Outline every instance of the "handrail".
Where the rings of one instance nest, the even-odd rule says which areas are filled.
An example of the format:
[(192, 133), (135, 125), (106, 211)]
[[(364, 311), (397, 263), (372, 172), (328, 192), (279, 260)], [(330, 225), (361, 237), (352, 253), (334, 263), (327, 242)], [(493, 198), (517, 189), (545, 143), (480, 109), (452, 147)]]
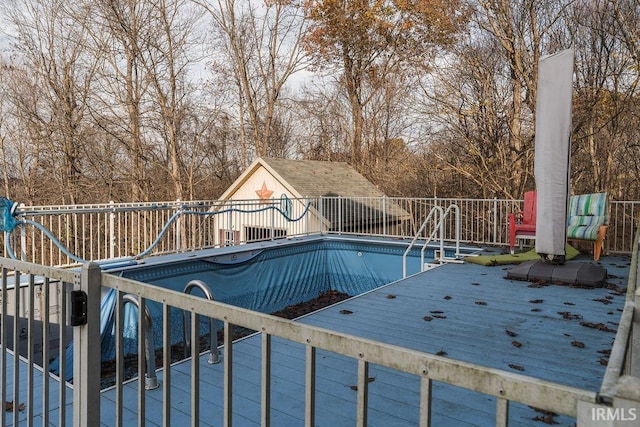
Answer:
[[(146, 361), (145, 384), (145, 390), (152, 390), (159, 387), (159, 383), (156, 375), (155, 352), (155, 346), (153, 333), (152, 318), (146, 306), (144, 312), (145, 328), (145, 357)], [(123, 308), (126, 303), (132, 303), (140, 310), (140, 303), (138, 297), (131, 294), (125, 294), (123, 297)]]
[[(424, 271), (424, 252), (429, 244), (438, 233), (439, 237), (440, 254), (438, 260), (439, 262), (456, 261), (460, 259), (460, 209), (456, 204), (452, 204), (445, 210), (439, 206), (433, 207), (416, 234), (403, 255), (403, 278), (406, 278), (406, 257), (430, 220), (434, 215), (434, 225), (432, 233), (426, 240), (421, 250), (421, 271)], [(446, 258), (444, 248), (444, 225), (446, 218), (451, 214), (451, 210), (455, 212), (455, 247), (456, 249), (454, 258)], [(433, 213), (438, 213), (439, 215)]]
[(616, 393), (616, 388), (618, 381), (623, 374), (624, 364), (628, 356), (628, 350), (631, 344), (634, 325), (634, 314), (637, 310), (635, 294), (636, 294), (638, 282), (638, 268), (640, 264), (639, 254), (640, 250), (640, 227), (638, 227), (634, 241), (634, 246), (635, 250), (632, 255), (627, 290), (625, 306), (622, 313), (605, 373), (598, 396), (599, 402), (610, 404), (612, 403)]
[[(418, 238), (432, 217), (436, 218), (437, 222), (437, 216), (438, 212), (442, 217), (443, 212), (442, 208), (438, 206), (434, 206), (429, 213), (423, 222), (421, 226), (408, 246), (406, 250), (403, 255), (403, 278), (406, 278), (406, 257), (413, 247)], [(438, 228), (434, 226), (434, 230), (431, 235), (424, 244), (423, 250), (431, 240)], [(424, 262), (424, 258), (421, 254), (421, 264), (425, 263)]]
[[(215, 319), (210, 319), (210, 352), (208, 360), (208, 364), (215, 364), (220, 362), (219, 350), (218, 348), (217, 327)], [(191, 294), (191, 290), (195, 288), (200, 289), (208, 300), (213, 301), (215, 300), (213, 294), (207, 284), (200, 280), (192, 280), (184, 287), (184, 293)], [(185, 347), (185, 358), (187, 350), (191, 345), (188, 323), (188, 315), (186, 311), (183, 311), (183, 328)]]
[[(439, 229), (440, 235), (440, 256), (438, 261), (442, 262), (459, 260), (461, 255), (460, 252), (460, 208), (455, 204), (451, 204), (441, 215), (439, 222), (436, 224), (435, 228)], [(450, 258), (446, 257), (444, 249), (444, 224), (446, 219), (450, 214), (452, 210), (455, 211), (455, 247), (456, 249), (454, 258)], [(421, 265), (424, 266), (424, 252), (426, 245), (421, 249)], [(423, 272), (423, 267), (421, 269)]]

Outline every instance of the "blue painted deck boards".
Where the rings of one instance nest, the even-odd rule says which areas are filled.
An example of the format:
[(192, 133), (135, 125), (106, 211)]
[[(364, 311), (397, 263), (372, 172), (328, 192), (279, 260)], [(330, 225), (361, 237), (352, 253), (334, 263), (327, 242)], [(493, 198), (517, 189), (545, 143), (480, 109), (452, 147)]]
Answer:
[[(54, 425), (58, 425), (59, 410), (60, 406), (59, 393), (59, 384), (57, 377), (51, 376), (45, 377), (41, 369), (34, 367), (33, 370), (34, 397), (33, 404), (33, 417), (34, 425), (42, 425), (43, 421), (43, 381), (49, 381), (49, 392), (48, 396), (49, 410), (49, 421)], [(6, 391), (7, 395), (7, 400), (17, 402), (14, 406), (14, 411), (19, 404), (24, 404), (26, 408), (22, 411), (18, 411), (18, 425), (26, 425), (28, 411), (26, 407), (27, 403), (27, 379), (29, 366), (24, 359), (20, 359), (18, 379), (19, 381), (19, 395), (17, 400), (13, 395), (13, 387), (15, 379), (13, 371), (14, 357), (13, 353), (7, 352), (5, 358), (7, 365)], [(71, 387), (66, 386), (66, 415), (68, 422), (71, 422), (73, 415), (72, 411), (73, 391)], [(14, 426), (14, 412), (6, 412), (6, 426)]]
[[(522, 374), (598, 392), (605, 370), (600, 361), (603, 350), (609, 350), (616, 334), (582, 326), (581, 322), (601, 323), (616, 330), (625, 296), (606, 288), (588, 289), (559, 286), (529, 287), (530, 283), (506, 280), (504, 267), (486, 267), (468, 263), (461, 265), (446, 265), (386, 286), (305, 317), (298, 321), (342, 332), (432, 353), (445, 351), (450, 358), (515, 372), (509, 365), (514, 364), (524, 367)], [(318, 350), (317, 367), (316, 425), (334, 427), (355, 425), (357, 392), (349, 387), (357, 382), (357, 364), (355, 360)], [(369, 426), (416, 426), (418, 421), (419, 378), (378, 366), (371, 366), (369, 376), (376, 379), (369, 384)], [(272, 426), (302, 426), (304, 417), (304, 346), (274, 338), (272, 345)], [(252, 336), (234, 344), (233, 364), (234, 372), (234, 426), (257, 426), (260, 419), (260, 336)], [(495, 398), (439, 383), (433, 383), (433, 426), (495, 426)], [(205, 356), (200, 359), (201, 426), (219, 426), (222, 422), (222, 364), (208, 366)], [(190, 422), (190, 362), (174, 365), (171, 370), (172, 398), (172, 426)], [(602, 263), (612, 276), (607, 280), (620, 288), (626, 287), (629, 259), (624, 257), (607, 256)], [(510, 426), (540, 426), (533, 418), (542, 415), (523, 405), (512, 404), (510, 410)], [(147, 425), (161, 425), (162, 388), (147, 393)], [(125, 385), (125, 401), (127, 421), (135, 421), (138, 382)], [(113, 409), (114, 390), (103, 392), (102, 411), (104, 424), (108, 426)], [(558, 415), (554, 420), (561, 425), (574, 425), (575, 419)], [(442, 311), (443, 319), (422, 320), (424, 316), (433, 316), (432, 311)], [(570, 312), (580, 319), (564, 319), (560, 312)], [(573, 346), (572, 341), (584, 342), (585, 348)], [(506, 329), (517, 333), (516, 337), (507, 336)], [(518, 341), (523, 345), (517, 349), (511, 341)], [(343, 309), (351, 310), (353, 314), (340, 314)]]

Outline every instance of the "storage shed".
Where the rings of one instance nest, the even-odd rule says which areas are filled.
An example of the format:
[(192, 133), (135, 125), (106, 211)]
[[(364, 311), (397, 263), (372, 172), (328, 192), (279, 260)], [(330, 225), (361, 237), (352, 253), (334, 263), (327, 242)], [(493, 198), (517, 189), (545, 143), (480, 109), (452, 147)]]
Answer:
[(219, 199), (224, 203), (218, 210), (227, 214), (217, 215), (216, 223), (218, 230), (219, 245), (225, 246), (247, 241), (253, 241), (286, 237), (294, 235), (325, 232), (373, 233), (393, 234), (393, 228), (409, 219), (409, 214), (397, 204), (391, 201), (372, 183), (345, 162), (257, 158), (225, 192)]

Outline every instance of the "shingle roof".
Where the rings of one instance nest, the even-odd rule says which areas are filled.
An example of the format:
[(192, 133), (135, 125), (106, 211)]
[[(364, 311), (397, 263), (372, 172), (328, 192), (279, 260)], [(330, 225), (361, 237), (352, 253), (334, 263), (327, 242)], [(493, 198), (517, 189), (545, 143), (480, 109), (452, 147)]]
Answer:
[(345, 162), (335, 162), (306, 160), (266, 159), (261, 160), (283, 179), (303, 197), (311, 197), (330, 196), (314, 203), (314, 207), (320, 210), (325, 218), (330, 221), (332, 228), (347, 231), (354, 231), (366, 226), (388, 222), (395, 222), (409, 217), (409, 213), (393, 202), (383, 207), (378, 198), (386, 196), (377, 187)]
[(382, 197), (385, 195), (378, 188), (345, 162), (336, 162), (305, 160), (293, 160), (269, 158), (263, 158), (262, 160), (293, 187), (302, 197), (334, 196), (361, 197)]

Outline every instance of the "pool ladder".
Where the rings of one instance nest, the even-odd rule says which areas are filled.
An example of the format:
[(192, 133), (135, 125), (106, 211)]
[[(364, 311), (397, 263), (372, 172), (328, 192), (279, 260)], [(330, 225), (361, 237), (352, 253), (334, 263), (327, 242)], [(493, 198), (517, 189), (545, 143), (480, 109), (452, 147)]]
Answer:
[[(220, 362), (220, 357), (218, 348), (217, 327), (215, 319), (210, 319), (210, 348), (208, 362), (210, 364), (215, 364)], [(214, 297), (210, 289), (206, 283), (200, 280), (192, 280), (184, 287), (184, 293), (191, 294), (192, 289), (200, 289), (208, 300), (214, 301)], [(188, 350), (191, 346), (189, 314), (185, 311), (183, 313), (183, 329), (185, 348), (185, 357), (188, 357)]]
[[(145, 358), (146, 362), (145, 369), (145, 390), (152, 390), (159, 387), (159, 383), (156, 374), (155, 351), (155, 345), (154, 340), (152, 319), (147, 307), (145, 305), (144, 314), (144, 322), (145, 332), (144, 336), (145, 342)], [(131, 294), (126, 294), (122, 297), (123, 301), (123, 307), (128, 303), (134, 304), (140, 310), (140, 303), (138, 297)]]
[[(433, 224), (432, 232), (426, 240), (421, 249), (421, 272), (438, 264), (425, 264), (424, 259), (424, 252), (430, 242), (436, 239), (439, 241), (439, 249), (434, 250), (434, 260), (439, 264), (450, 262), (459, 263), (464, 261), (460, 253), (460, 212), (459, 208), (456, 204), (452, 204), (445, 210), (439, 206), (433, 207), (403, 254), (403, 278), (406, 278), (407, 274), (406, 258), (420, 236), (429, 223)], [(444, 232), (445, 220), (450, 216), (453, 211), (455, 215), (455, 255), (453, 258), (445, 256), (444, 239)]]

